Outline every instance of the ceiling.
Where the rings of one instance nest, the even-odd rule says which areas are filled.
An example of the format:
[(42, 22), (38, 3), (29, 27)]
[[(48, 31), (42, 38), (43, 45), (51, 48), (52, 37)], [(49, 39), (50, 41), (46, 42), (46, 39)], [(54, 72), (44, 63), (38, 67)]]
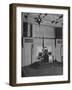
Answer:
[(35, 24), (42, 25), (47, 25), (53, 27), (63, 27), (63, 15), (61, 14), (55, 14), (41, 13), (26, 13), (22, 12), (22, 21)]

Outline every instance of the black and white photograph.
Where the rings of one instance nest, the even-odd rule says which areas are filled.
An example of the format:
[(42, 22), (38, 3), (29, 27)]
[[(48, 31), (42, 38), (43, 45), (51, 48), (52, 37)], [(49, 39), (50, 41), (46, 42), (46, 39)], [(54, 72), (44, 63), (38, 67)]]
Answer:
[(69, 7), (55, 6), (37, 5), (23, 4), (11, 4), (10, 11), (11, 9), (10, 18), (11, 22), (10, 27), (10, 33), (11, 37), (10, 48), (11, 49), (10, 56), (10, 84), (13, 85), (35, 85), (50, 84), (65, 83), (69, 83), (70, 81), (70, 9)]
[(22, 69), (21, 74), (22, 77), (26, 77), (43, 76), (50, 76), (63, 75), (63, 14), (41, 13), (31, 13), (21, 12), (21, 71)]

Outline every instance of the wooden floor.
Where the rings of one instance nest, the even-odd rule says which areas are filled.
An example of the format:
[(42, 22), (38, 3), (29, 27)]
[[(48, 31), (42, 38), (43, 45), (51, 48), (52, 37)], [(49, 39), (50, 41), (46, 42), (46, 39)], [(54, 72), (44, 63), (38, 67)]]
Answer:
[(36, 63), (32, 63), (34, 64), (28, 66), (22, 67), (22, 77), (26, 77), (37, 76), (45, 76), (58, 75), (62, 75), (63, 73), (63, 64), (61, 63), (43, 63), (41, 64), (37, 62)]

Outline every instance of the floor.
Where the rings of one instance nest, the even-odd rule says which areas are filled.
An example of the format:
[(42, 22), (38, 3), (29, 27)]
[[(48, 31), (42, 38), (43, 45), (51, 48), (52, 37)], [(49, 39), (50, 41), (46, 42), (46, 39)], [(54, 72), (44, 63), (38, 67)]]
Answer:
[(45, 76), (58, 75), (62, 75), (63, 73), (63, 64), (61, 63), (43, 63), (41, 64), (40, 62), (37, 62), (33, 63), (33, 64), (28, 66), (22, 67), (22, 77), (26, 77), (37, 76)]

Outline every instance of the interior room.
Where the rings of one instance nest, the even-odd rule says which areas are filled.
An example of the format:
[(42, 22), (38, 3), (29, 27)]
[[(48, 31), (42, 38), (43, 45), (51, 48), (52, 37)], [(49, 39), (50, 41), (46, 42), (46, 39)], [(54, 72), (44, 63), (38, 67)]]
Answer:
[(39, 13), (28, 13), (22, 12), (21, 15), (21, 44), (22, 48), (21, 49), (21, 69), (22, 71), (21, 76), (23, 77), (40, 76), (45, 76), (58, 75), (62, 75), (63, 73), (63, 15), (61, 14)]

